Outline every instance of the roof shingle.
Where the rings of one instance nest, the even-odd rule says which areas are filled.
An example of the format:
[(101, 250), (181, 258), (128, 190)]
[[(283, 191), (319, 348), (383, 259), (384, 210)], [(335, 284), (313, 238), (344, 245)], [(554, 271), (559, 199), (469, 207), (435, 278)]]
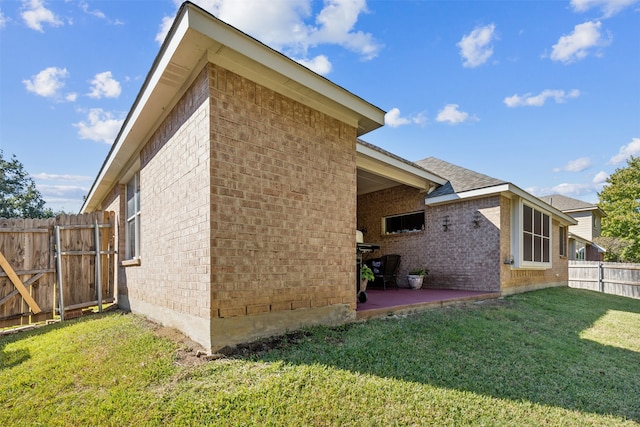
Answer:
[(428, 195), (429, 198), (485, 188), (492, 187), (499, 185), (508, 184), (508, 182), (501, 180), (470, 170), (433, 157), (428, 158), (414, 162), (423, 168), (448, 180), (447, 184), (441, 186)]

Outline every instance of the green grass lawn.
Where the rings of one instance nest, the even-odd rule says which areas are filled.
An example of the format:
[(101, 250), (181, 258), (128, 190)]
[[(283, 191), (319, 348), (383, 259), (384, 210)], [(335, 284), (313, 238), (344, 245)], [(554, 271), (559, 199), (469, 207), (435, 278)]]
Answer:
[(195, 364), (184, 342), (165, 338), (140, 317), (115, 313), (98, 315), (0, 338), (0, 426), (212, 425), (223, 426), (260, 425), (385, 426), (396, 425), (498, 425), (531, 426), (640, 425), (640, 301), (566, 288), (538, 291), (489, 302), (433, 310), (402, 318), (391, 317), (334, 328), (311, 328), (285, 339), (268, 351)]

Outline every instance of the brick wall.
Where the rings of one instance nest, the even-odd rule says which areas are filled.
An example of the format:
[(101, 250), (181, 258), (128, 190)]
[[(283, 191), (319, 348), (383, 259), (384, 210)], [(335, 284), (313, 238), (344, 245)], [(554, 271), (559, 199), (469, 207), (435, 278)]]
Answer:
[[(414, 267), (425, 266), (430, 270), (423, 287), (472, 290), (516, 292), (546, 285), (561, 284), (567, 280), (567, 259), (559, 257), (559, 242), (554, 238), (553, 247), (553, 268), (548, 270), (515, 270), (503, 262), (511, 257), (511, 200), (502, 196), (493, 196), (436, 206), (424, 206), (424, 193), (406, 186), (399, 186), (394, 188), (364, 195), (358, 197), (358, 228), (367, 230), (365, 242), (381, 244), (381, 250), (370, 256), (375, 257), (389, 253), (397, 253), (403, 256), (398, 280), (401, 286), (406, 285), (405, 275)], [(382, 217), (414, 212), (425, 209), (425, 230), (411, 233), (388, 235), (382, 235)], [(557, 237), (559, 224), (554, 221), (552, 233)], [(443, 225), (446, 217), (449, 225), (446, 232)]]
[(356, 129), (212, 64), (210, 68), (211, 138), (211, 201), (212, 317), (228, 318), (342, 304), (355, 310), (355, 257), (356, 179), (355, 156)]
[[(394, 188), (360, 196), (358, 200), (358, 228), (366, 228), (365, 241), (381, 244), (381, 250), (372, 256), (378, 256), (388, 253), (397, 253), (402, 256), (401, 267), (399, 273), (399, 285), (406, 285), (406, 275), (411, 269), (426, 266), (430, 271), (422, 287), (493, 291), (499, 289), (498, 249), (499, 245), (499, 207), (497, 198), (490, 198), (425, 208), (424, 201), (425, 193), (407, 186), (399, 186)], [(425, 231), (388, 235), (382, 235), (382, 217), (420, 211), (425, 209)], [(445, 232), (443, 226), (444, 216), (448, 217), (449, 226)], [(478, 228), (473, 222), (479, 219)], [(477, 211), (480, 216), (475, 217)]]
[(560, 244), (557, 236), (559, 236), (559, 224), (556, 220), (552, 220), (552, 268), (543, 270), (516, 269), (512, 269), (511, 265), (505, 263), (502, 261), (510, 259), (511, 253), (511, 209), (512, 204), (511, 200), (505, 197), (501, 197), (501, 204), (502, 208), (501, 219), (503, 226), (503, 233), (501, 239), (501, 280), (503, 293), (512, 293), (555, 285), (566, 285), (568, 282), (568, 262), (566, 257), (560, 257)]
[[(139, 266), (120, 266), (118, 270), (118, 294), (121, 299), (126, 298), (126, 304), (141, 304), (147, 309), (137, 310), (165, 324), (162, 312), (163, 308), (203, 319), (210, 319), (209, 178), (209, 130), (208, 75), (206, 67), (143, 147), (140, 153), (141, 233), (140, 245), (141, 261)], [(117, 212), (117, 229), (119, 257), (122, 262), (125, 251), (125, 185), (118, 183), (102, 203), (103, 207)]]

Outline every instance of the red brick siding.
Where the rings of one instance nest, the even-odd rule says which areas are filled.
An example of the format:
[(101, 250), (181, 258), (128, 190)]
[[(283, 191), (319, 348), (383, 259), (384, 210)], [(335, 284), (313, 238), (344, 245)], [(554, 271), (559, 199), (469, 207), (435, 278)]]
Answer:
[[(401, 286), (406, 284), (405, 276), (411, 268), (426, 266), (430, 271), (423, 287), (492, 291), (507, 290), (511, 292), (531, 286), (550, 284), (567, 281), (567, 259), (559, 257), (559, 244), (556, 238), (553, 242), (553, 268), (549, 270), (515, 270), (503, 262), (511, 257), (511, 200), (502, 196), (493, 196), (436, 206), (424, 206), (424, 193), (406, 186), (399, 186), (394, 188), (365, 195), (358, 197), (358, 228), (367, 230), (364, 241), (381, 244), (381, 250), (370, 256), (376, 257), (388, 253), (399, 253), (402, 257), (399, 279)], [(392, 235), (382, 235), (382, 217), (418, 211), (425, 209), (425, 231)], [(553, 235), (558, 236), (558, 223), (553, 221)], [(449, 224), (446, 232), (443, 225), (446, 216)]]

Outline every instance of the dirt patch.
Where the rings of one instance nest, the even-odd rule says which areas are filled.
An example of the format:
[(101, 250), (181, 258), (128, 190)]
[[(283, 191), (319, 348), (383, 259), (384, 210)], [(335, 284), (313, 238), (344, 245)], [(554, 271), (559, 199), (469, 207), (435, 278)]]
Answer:
[(175, 364), (183, 366), (196, 366), (208, 362), (207, 353), (202, 346), (178, 330), (174, 328), (164, 326), (145, 319), (148, 326), (157, 336), (174, 342), (177, 346), (175, 357)]

